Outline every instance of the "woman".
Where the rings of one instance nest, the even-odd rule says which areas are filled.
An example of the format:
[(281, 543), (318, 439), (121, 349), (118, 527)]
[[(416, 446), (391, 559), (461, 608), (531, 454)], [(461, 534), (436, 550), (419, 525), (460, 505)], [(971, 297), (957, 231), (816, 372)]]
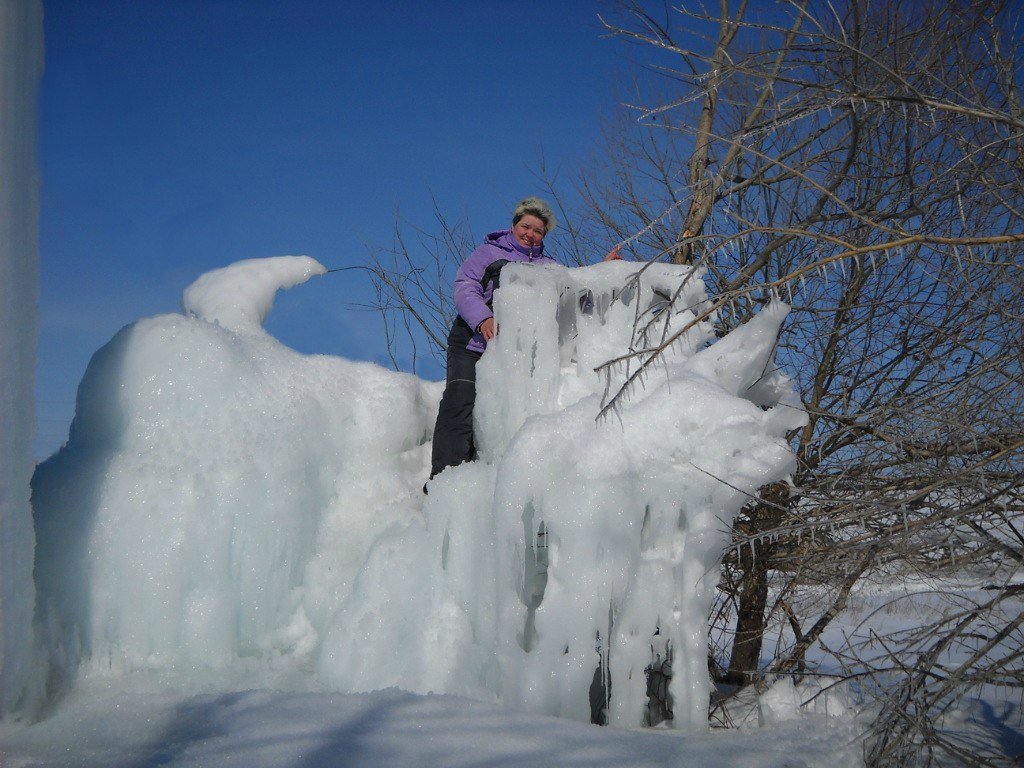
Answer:
[[(543, 239), (556, 227), (556, 220), (549, 206), (537, 197), (527, 197), (515, 206), (511, 229), (491, 233), (460, 267), (455, 278), (454, 297), (458, 314), (448, 337), (446, 387), (441, 401), (433, 439), (431, 479), (446, 468), (474, 459), (473, 418), (475, 400), (475, 367), (488, 343), (497, 334), (491, 304), (500, 269), (509, 262), (540, 263), (557, 263), (543, 253)], [(620, 259), (619, 246), (615, 247), (603, 260)]]

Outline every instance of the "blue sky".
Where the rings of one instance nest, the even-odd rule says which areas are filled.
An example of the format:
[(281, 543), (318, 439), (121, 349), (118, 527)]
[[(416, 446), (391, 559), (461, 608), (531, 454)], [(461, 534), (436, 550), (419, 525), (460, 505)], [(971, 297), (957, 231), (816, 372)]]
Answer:
[[(430, 227), (433, 196), (452, 217), (467, 216), (477, 236), (507, 225), (510, 208), (520, 196), (541, 191), (535, 175), (540, 151), (565, 176), (597, 146), (600, 119), (615, 109), (624, 46), (601, 36), (598, 2), (340, 2), (46, 0), (44, 24), (46, 67), (40, 93), (41, 285), (36, 457), (46, 457), (66, 440), (77, 385), (92, 354), (121, 327), (137, 318), (180, 310), (181, 290), (202, 272), (245, 258), (290, 254), (309, 254), (331, 268), (368, 262), (367, 245), (389, 243), (396, 210), (411, 224)], [(298, 350), (386, 362), (380, 319), (348, 305), (366, 300), (368, 284), (354, 271), (321, 277), (280, 296), (268, 327)]]

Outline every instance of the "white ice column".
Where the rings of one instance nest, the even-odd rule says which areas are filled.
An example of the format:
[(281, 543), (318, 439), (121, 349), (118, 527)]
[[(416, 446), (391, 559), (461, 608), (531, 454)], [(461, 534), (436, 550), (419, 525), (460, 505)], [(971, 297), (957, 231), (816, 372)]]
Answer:
[(5, 0), (0, 3), (0, 717), (27, 710), (33, 704), (35, 676), (32, 625), (34, 598), (32, 575), (34, 543), (29, 485), (33, 466), (31, 448), (34, 425), (33, 393), (37, 344), (39, 177), (36, 161), (36, 93), (43, 62), (42, 3), (31, 0)]

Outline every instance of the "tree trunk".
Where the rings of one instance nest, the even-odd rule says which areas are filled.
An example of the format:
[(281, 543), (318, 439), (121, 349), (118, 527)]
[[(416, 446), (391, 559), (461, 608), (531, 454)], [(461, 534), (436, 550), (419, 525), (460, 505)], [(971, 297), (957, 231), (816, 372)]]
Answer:
[(740, 575), (736, 628), (726, 680), (736, 685), (746, 685), (755, 680), (759, 672), (768, 594), (768, 557), (764, 547), (759, 542), (749, 546), (743, 544), (739, 559)]
[(756, 680), (760, 672), (760, 659), (766, 622), (769, 572), (777, 544), (756, 537), (760, 533), (777, 528), (784, 516), (789, 497), (789, 488), (784, 482), (761, 487), (759, 501), (748, 511), (746, 521), (737, 521), (737, 528), (751, 538), (737, 546), (737, 565), (740, 575), (737, 585), (737, 620), (729, 665), (725, 678), (726, 682), (738, 685), (746, 685)]

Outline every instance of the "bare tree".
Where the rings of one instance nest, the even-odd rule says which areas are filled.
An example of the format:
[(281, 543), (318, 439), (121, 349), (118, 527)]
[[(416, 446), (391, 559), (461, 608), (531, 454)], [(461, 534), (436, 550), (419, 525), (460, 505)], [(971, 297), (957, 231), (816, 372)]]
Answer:
[[(1020, 656), (1024, 651), (1019, 578), (1024, 552), (1020, 520), (1024, 447), (1021, 320), (1024, 315), (1024, 162), (1024, 113), (1020, 105), (1015, 8), (986, 0), (791, 2), (768, 6), (722, 1), (711, 14), (695, 2), (654, 10), (635, 1), (603, 20), (608, 34), (631, 43), (642, 70), (630, 105), (605, 126), (606, 151), (577, 179), (582, 210), (562, 210), (570, 262), (618, 240), (640, 260), (667, 259), (704, 268), (714, 296), (698, 319), (712, 318), (724, 331), (743, 322), (775, 294), (794, 308), (779, 343), (779, 365), (796, 377), (809, 423), (791, 438), (800, 465), (792, 484), (764, 488), (737, 519), (721, 582), (721, 604), (712, 617), (713, 671), (724, 685), (759, 684), (777, 674), (809, 675), (824, 656), (880, 703), (869, 756), (876, 765), (926, 765), (946, 757), (992, 765), (1000, 758), (965, 750), (939, 726), (945, 711), (990, 685), (1021, 696)], [(417, 233), (415, 245), (400, 233), (372, 267), (391, 335), (421, 327), (438, 353), (451, 318), (450, 275), (475, 244), (464, 223), (452, 225), (439, 213), (440, 235)], [(862, 582), (878, 575), (948, 577), (969, 572), (986, 581), (983, 597), (951, 597), (914, 628), (881, 636), (867, 624), (837, 643), (823, 642)], [(647, 347), (639, 339), (660, 337), (638, 327), (633, 351), (606, 363), (633, 372), (606, 403), (614, 409), (679, 334)], [(562, 205), (556, 184), (549, 193)]]
[(434, 207), (436, 231), (412, 227), (401, 220), (396, 212), (391, 246), (372, 251), (370, 262), (365, 267), (370, 276), (375, 295), (371, 308), (379, 312), (382, 318), (388, 352), (395, 369), (402, 368), (397, 358), (398, 349), (408, 349), (411, 361), (408, 367), (415, 373), (418, 358), (425, 354), (435, 359), (443, 368), (447, 334), (455, 315), (451, 286), (458, 266), (476, 245), (467, 221), (463, 218), (453, 220), (444, 213), (435, 200)]
[[(951, 605), (920, 630), (828, 650), (854, 675), (872, 669), (872, 689), (883, 703), (870, 756), (875, 764), (927, 764), (942, 752), (981, 762), (990, 758), (965, 754), (934, 725), (950, 703), (992, 683), (1022, 691), (1020, 676), (1004, 672), (1023, 650), (1019, 589), (1012, 580), (1024, 556), (1024, 540), (1012, 510), (1019, 509), (1024, 433), (1021, 342), (1024, 190), (1020, 151), (1024, 135), (1014, 46), (1017, 20), (1000, 3), (939, 1), (912, 5), (851, 0), (845, 3), (792, 2), (756, 17), (744, 3), (721, 2), (713, 15), (693, 3), (655, 13), (635, 2), (604, 24), (610, 33), (637, 44), (654, 86), (634, 99), (635, 126), (612, 133), (608, 166), (584, 174), (579, 187), (589, 206), (584, 237), (619, 236), (639, 255), (704, 266), (715, 295), (703, 315), (727, 327), (740, 323), (775, 293), (795, 307), (779, 344), (780, 365), (796, 375), (809, 421), (792, 439), (800, 462), (793, 488), (767, 487), (739, 517), (722, 587), (732, 627), (718, 656), (720, 680), (741, 684), (760, 681), (767, 674), (807, 671), (809, 657), (862, 578), (881, 572), (945, 574), (983, 568), (994, 588), (990, 599)], [(677, 336), (667, 335), (662, 343), (608, 362), (608, 366), (629, 365), (633, 375), (607, 402), (612, 409)], [(774, 621), (787, 627), (787, 637), (763, 659), (765, 631)], [(795, 600), (809, 580), (819, 601)]]

